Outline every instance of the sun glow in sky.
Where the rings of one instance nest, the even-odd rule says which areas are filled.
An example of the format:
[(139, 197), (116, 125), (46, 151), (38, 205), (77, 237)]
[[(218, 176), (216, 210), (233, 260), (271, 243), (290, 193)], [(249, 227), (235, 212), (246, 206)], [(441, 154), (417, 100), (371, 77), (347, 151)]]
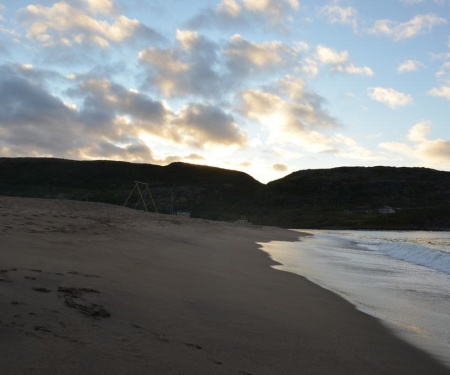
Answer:
[(423, 166), (450, 171), (450, 0), (208, 0), (186, 1), (164, 0), (1, 0), (0, 5), (0, 156), (48, 156), (75, 159), (108, 159), (166, 165), (176, 160), (245, 171), (264, 183), (301, 169), (347, 166)]

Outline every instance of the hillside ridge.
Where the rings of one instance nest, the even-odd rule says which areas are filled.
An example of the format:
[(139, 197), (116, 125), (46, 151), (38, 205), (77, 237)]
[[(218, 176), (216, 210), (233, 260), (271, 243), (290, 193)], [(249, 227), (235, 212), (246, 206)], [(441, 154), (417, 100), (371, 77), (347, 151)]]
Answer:
[[(159, 213), (173, 213), (182, 210), (191, 212), (192, 216), (216, 220), (234, 221), (243, 216), (249, 217), (252, 223), (297, 228), (413, 229), (450, 229), (450, 172), (418, 167), (340, 167), (329, 169), (314, 169), (300, 170), (266, 184), (262, 184), (246, 173), (227, 169), (177, 162), (165, 166), (104, 160), (92, 161), (80, 161), (52, 158), (1, 158), (0, 160), (0, 195), (5, 195), (95, 201), (122, 205), (132, 190), (136, 180), (147, 183)], [(136, 198), (130, 202), (135, 205)]]

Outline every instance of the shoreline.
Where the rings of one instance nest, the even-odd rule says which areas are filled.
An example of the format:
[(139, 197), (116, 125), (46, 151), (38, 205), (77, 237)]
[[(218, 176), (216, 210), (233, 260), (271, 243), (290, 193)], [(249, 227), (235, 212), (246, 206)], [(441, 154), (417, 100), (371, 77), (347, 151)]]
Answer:
[[(296, 241), (300, 233), (278, 228), (245, 226), (146, 213), (104, 204), (0, 197), (0, 274), (6, 281), (0, 283), (0, 344), (2, 367), (7, 374), (87, 373), (131, 374), (142, 373), (181, 374), (332, 374), (450, 374), (449, 370), (425, 353), (397, 338), (375, 318), (359, 311), (346, 300), (298, 275), (280, 271), (270, 267), (278, 264), (260, 249), (259, 242)], [(101, 315), (100, 306), (111, 316)]]
[[(396, 299), (390, 291), (395, 286), (386, 281), (379, 278), (380, 267), (375, 265), (379, 260), (366, 258), (367, 253), (353, 254), (355, 250), (362, 250), (354, 245), (354, 238), (337, 237), (338, 241), (332, 243), (333, 238), (322, 239), (317, 237), (317, 233), (310, 233), (310, 236), (292, 244), (274, 241), (270, 243), (262, 243), (262, 250), (270, 255), (278, 264), (272, 267), (278, 270), (299, 275), (329, 291), (340, 296), (353, 305), (356, 309), (373, 317), (381, 322), (390, 332), (421, 350), (425, 351), (438, 361), (450, 369), (450, 358), (448, 350), (448, 339), (441, 328), (440, 335), (436, 335), (436, 327), (448, 327), (448, 310), (446, 305), (429, 305), (420, 298), (423, 290), (432, 290), (436, 292), (447, 285), (445, 280), (441, 284), (434, 282), (424, 289), (422, 283), (414, 284), (418, 289), (415, 297), (403, 297), (402, 292), (413, 291), (404, 283), (406, 275), (399, 272), (395, 275), (398, 290)], [(382, 269), (390, 276), (394, 272), (392, 264), (386, 263)], [(410, 267), (424, 267), (411, 262)], [(395, 258), (387, 258), (394, 262), (402, 261)], [(409, 302), (409, 311), (402, 311)], [(447, 300), (447, 295), (441, 295), (442, 300)], [(305, 234), (306, 230), (295, 230)], [(425, 272), (435, 272), (432, 268)], [(328, 235), (327, 231), (320, 231), (319, 235), (323, 232)], [(431, 311), (438, 316), (443, 316), (439, 319)], [(317, 249), (320, 255), (315, 254)], [(417, 321), (415, 317), (421, 317)], [(429, 277), (424, 275), (425, 280)], [(349, 241), (343, 245), (345, 240)], [(341, 251), (336, 252), (341, 247)], [(377, 284), (382, 281), (382, 285)]]

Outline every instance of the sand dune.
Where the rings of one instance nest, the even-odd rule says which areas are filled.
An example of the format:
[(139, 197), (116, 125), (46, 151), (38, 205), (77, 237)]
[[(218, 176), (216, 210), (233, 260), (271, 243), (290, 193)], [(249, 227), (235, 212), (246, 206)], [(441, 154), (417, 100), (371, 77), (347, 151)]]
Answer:
[(356, 310), (344, 300), (298, 276), (270, 269), (272, 262), (256, 243), (274, 240), (296, 241), (298, 233), (275, 228), (246, 226), (153, 214), (97, 203), (0, 197), (0, 374), (342, 374), (446, 374), (450, 372), (425, 354), (394, 337), (376, 320)]

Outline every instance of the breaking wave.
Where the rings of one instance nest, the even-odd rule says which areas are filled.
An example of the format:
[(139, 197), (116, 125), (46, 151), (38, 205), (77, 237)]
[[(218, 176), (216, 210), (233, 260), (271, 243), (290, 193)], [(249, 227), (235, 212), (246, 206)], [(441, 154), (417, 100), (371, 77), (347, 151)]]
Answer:
[(404, 243), (383, 243), (378, 245), (378, 249), (383, 253), (397, 259), (403, 260), (412, 263), (430, 268), (445, 273), (450, 274), (450, 253), (432, 249), (419, 245)]

